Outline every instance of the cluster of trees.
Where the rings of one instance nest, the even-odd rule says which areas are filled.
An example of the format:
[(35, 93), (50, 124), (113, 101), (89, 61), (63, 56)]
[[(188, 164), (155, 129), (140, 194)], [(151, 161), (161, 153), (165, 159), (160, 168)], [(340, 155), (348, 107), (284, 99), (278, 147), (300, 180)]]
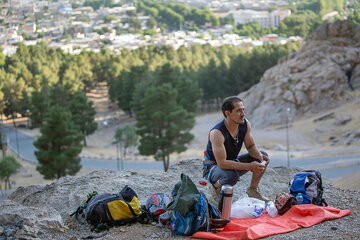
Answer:
[(287, 17), (282, 21), (277, 29), (277, 33), (282, 36), (288, 37), (291, 36), (300, 36), (306, 38), (308, 38), (321, 23), (323, 22), (321, 18), (317, 13), (310, 11), (302, 11)]
[[(225, 96), (237, 94), (248, 89), (259, 81), (265, 70), (277, 64), (278, 59), (298, 49), (300, 43), (295, 42), (284, 45), (267, 45), (251, 49), (249, 48), (237, 48), (226, 45), (216, 48), (214, 48), (209, 45), (196, 45), (189, 49), (181, 47), (176, 51), (170, 48), (149, 47), (147, 50), (141, 49), (134, 51), (139, 53), (139, 65), (135, 65), (123, 70), (118, 76), (110, 79), (109, 84), (109, 94), (111, 99), (118, 102), (119, 107), (129, 112), (130, 116), (139, 105), (138, 101), (133, 100), (142, 95), (145, 89), (148, 89), (150, 84), (159, 85), (158, 81), (165, 81), (161, 78), (170, 80), (175, 87), (181, 90), (180, 95), (189, 100), (189, 104), (195, 100), (191, 96), (201, 97), (202, 103), (200, 107), (221, 101)], [(187, 88), (176, 83), (188, 84)]]
[(359, 25), (360, 25), (360, 7), (359, 10), (356, 10), (351, 13), (348, 18), (348, 20), (352, 21), (354, 24)]
[(354, 24), (356, 25), (360, 25), (360, 2), (353, 0), (352, 2), (348, 3), (349, 14), (348, 19), (349, 20)]
[[(215, 27), (220, 25), (220, 21), (208, 8), (198, 8), (190, 7), (186, 4), (178, 4), (171, 2), (145, 0), (121, 1), (108, 0), (104, 1), (100, 0), (86, 0), (83, 5), (86, 6), (91, 6), (95, 11), (101, 7), (115, 7), (127, 3), (133, 3), (136, 8), (136, 11), (127, 11), (128, 19), (126, 20), (129, 24), (129, 29), (126, 31), (135, 32), (142, 32), (142, 27), (140, 19), (135, 14), (144, 14), (151, 17), (147, 22), (147, 29), (142, 33), (151, 35), (155, 34), (154, 28), (157, 27), (161, 28), (163, 32), (181, 29), (197, 29), (206, 25)], [(113, 16), (105, 16), (103, 21), (106, 23), (117, 18)], [(97, 30), (98, 34), (108, 32), (110, 29), (105, 28)], [(124, 29), (116, 28), (118, 33), (126, 32)], [(78, 7), (78, 4), (73, 4), (73, 7)]]
[[(89, 6), (93, 8), (95, 10), (99, 9), (101, 7), (112, 7), (121, 6), (120, 2), (119, 4), (117, 0), (117, 3), (116, 4), (114, 0), (85, 0), (83, 4), (83, 6)], [(79, 7), (80, 5), (75, 2), (75, 3), (72, 4), (73, 9), (74, 8)]]
[(164, 24), (171, 30), (180, 29), (180, 27), (188, 28), (186, 27), (190, 26), (202, 27), (208, 24), (214, 27), (220, 25), (220, 21), (210, 10), (205, 7), (200, 9), (198, 8), (190, 7), (186, 4), (177, 4), (170, 1), (169, 2), (159, 1), (143, 0), (141, 1), (134, 1), (136, 7), (138, 12), (141, 12), (154, 18), (157, 22), (159, 26)]
[[(216, 48), (206, 45), (197, 45), (189, 49), (181, 47), (176, 51), (170, 47), (156, 47), (140, 48), (132, 52), (131, 57), (137, 56), (137, 59), (132, 59), (134, 64), (128, 67), (124, 67), (117, 77), (108, 78), (109, 94), (110, 98), (118, 103), (119, 107), (128, 112), (131, 117), (134, 112), (137, 122), (137, 133), (141, 136), (139, 150), (142, 155), (153, 155), (156, 159), (164, 161), (164, 169), (167, 170), (169, 163), (169, 155), (173, 152), (181, 152), (186, 150), (186, 143), (190, 142), (193, 137), (189, 132), (194, 124), (194, 115), (197, 110), (199, 101), (201, 106), (218, 106), (223, 98), (230, 95), (234, 95), (246, 90), (259, 81), (265, 70), (275, 65), (279, 59), (298, 49), (298, 43), (291, 43), (284, 45), (268, 45), (252, 49), (248, 48), (239, 48), (228, 46), (223, 46)], [(130, 57), (125, 51), (123, 56), (111, 56), (115, 58)], [(118, 62), (113, 58), (112, 64)]]
[[(297, 4), (293, 4), (293, 2), (290, 2), (289, 7), (292, 12), (292, 15), (284, 19), (278, 28), (278, 33), (284, 36), (301, 36), (307, 38), (315, 30), (317, 26), (323, 23), (322, 17), (326, 14), (333, 11), (343, 12), (345, 8), (345, 0), (304, 0), (306, 1), (297, 2)], [(336, 17), (341, 18), (341, 15)]]
[[(86, 136), (94, 132), (97, 127), (94, 117), (96, 113), (92, 102), (87, 100), (85, 92), (94, 86), (96, 77), (93, 73), (93, 65), (86, 53), (75, 56), (64, 54), (60, 49), (56, 50), (48, 48), (46, 44), (41, 43), (34, 46), (19, 45), (16, 54), (6, 57), (0, 68), (0, 110), (9, 118), (14, 119), (20, 115), (31, 119), (31, 127), (40, 127), (42, 135), (35, 144), (39, 151), (36, 155), (39, 162), (38, 170), (47, 178), (60, 177), (65, 174), (75, 174), (80, 168), (79, 164), (74, 164), (82, 147), (81, 142), (86, 145)], [(67, 165), (53, 160), (61, 154), (66, 155), (61, 157), (72, 163)], [(62, 167), (67, 170), (61, 172)]]
[(290, 0), (289, 2), (289, 6), (290, 10), (296, 14), (296, 13), (301, 12), (308, 10), (321, 15), (321, 16), (332, 11), (337, 11), (339, 12), (344, 10), (346, 1), (344, 0), (301, 0), (303, 1)]
[[(83, 52), (78, 55), (71, 55), (51, 49), (42, 43), (34, 46), (27, 46), (20, 44), (16, 54), (5, 58), (0, 68), (0, 87), (1, 109), (7, 117), (13, 118), (19, 115), (31, 117), (31, 127), (40, 127), (42, 135), (34, 145), (40, 150), (36, 154), (40, 164), (38, 170), (47, 178), (59, 177), (65, 174), (73, 174), (80, 169), (78, 154), (82, 148), (81, 140), (86, 146), (86, 136), (94, 132), (97, 126), (94, 120), (95, 111), (91, 103), (86, 98), (85, 93), (94, 87), (97, 83), (107, 81), (109, 88), (109, 97), (132, 116), (134, 112), (137, 120), (137, 133), (141, 136), (139, 149), (141, 154), (154, 155), (156, 159), (161, 159), (165, 162), (164, 169), (168, 167), (169, 153), (176, 151), (181, 152), (192, 138), (189, 133), (194, 123), (194, 115), (199, 105), (217, 103), (226, 96), (236, 94), (249, 88), (259, 81), (264, 71), (277, 63), (278, 59), (297, 49), (298, 43), (292, 43), (285, 45), (268, 45), (252, 49), (227, 46), (215, 47), (208, 45), (195, 45), (189, 49), (183, 46), (176, 50), (171, 47), (142, 47), (132, 51), (124, 50), (118, 55), (111, 54), (104, 47), (99, 53)], [(70, 163), (65, 163), (65, 159), (71, 159)], [(58, 169), (62, 166), (66, 166), (66, 170)]]

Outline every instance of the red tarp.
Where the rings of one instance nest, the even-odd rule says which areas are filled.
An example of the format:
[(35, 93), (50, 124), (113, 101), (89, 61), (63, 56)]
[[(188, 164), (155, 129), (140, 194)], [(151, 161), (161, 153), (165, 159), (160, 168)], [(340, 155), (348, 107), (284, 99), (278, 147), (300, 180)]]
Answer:
[(214, 239), (256, 239), (266, 237), (272, 235), (289, 232), (304, 227), (309, 227), (324, 221), (339, 218), (350, 214), (351, 210), (340, 210), (333, 207), (322, 207), (311, 204), (305, 204), (303, 205), (296, 205), (283, 215), (277, 215), (276, 217), (272, 217), (267, 214), (264, 214), (257, 218), (243, 219), (231, 218), (231, 222), (226, 225), (223, 229), (219, 229), (216, 233), (210, 232), (198, 232), (191, 236), (195, 238)]

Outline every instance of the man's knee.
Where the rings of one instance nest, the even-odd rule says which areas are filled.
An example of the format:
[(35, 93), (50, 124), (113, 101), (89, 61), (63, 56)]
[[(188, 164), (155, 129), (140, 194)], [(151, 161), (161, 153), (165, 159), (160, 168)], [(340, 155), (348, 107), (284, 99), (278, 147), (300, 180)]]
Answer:
[(238, 173), (237, 175), (236, 171), (227, 171), (226, 175), (224, 175), (220, 180), (219, 178), (219, 182), (222, 186), (223, 185), (227, 184), (232, 186), (234, 185), (238, 182), (239, 178)]
[(263, 151), (259, 151), (264, 155), (269, 156), (267, 153), (268, 152)]

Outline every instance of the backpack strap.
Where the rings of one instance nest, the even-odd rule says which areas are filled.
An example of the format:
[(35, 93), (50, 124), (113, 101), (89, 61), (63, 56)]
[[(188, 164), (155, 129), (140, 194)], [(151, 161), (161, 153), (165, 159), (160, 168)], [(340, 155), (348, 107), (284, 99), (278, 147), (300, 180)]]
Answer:
[(210, 224), (210, 213), (209, 204), (207, 199), (204, 193), (201, 192), (202, 197), (203, 196), (205, 203), (206, 214), (207, 228), (207, 232), (210, 232), (211, 227)]
[(320, 201), (319, 206), (327, 207), (328, 205), (324, 198), (323, 197)]
[(75, 216), (75, 217), (78, 223), (82, 225), (83, 223), (84, 225), (85, 221), (81, 221), (78, 216), (78, 215), (83, 213), (83, 209), (85, 208), (84, 206), (80, 206), (76, 211), (69, 215), (72, 217), (74, 214)]
[(94, 196), (98, 195), (98, 192), (96, 191), (91, 192), (93, 193), (88, 193), (86, 199), (87, 200), (81, 201), (80, 205), (77, 209), (76, 211), (71, 214), (70, 215), (71, 218), (74, 214), (76, 219), (80, 224), (84, 224), (85, 222), (86, 221), (81, 221), (78, 217), (79, 214), (83, 214), (83, 211), (86, 207), (89, 202)]
[(152, 217), (150, 212), (146, 207), (145, 205), (141, 205), (141, 209), (142, 213), (137, 219), (138, 219), (138, 222), (145, 224), (151, 223), (150, 222), (150, 220), (153, 220), (153, 217)]
[(108, 225), (105, 223), (102, 223), (98, 224), (91, 229), (91, 231), (96, 231), (94, 232), (99, 233), (101, 231), (105, 230), (107, 231), (103, 232), (102, 233), (97, 235), (93, 234), (92, 234), (88, 236), (80, 238), (83, 239), (92, 239), (101, 238), (107, 235), (110, 229)]

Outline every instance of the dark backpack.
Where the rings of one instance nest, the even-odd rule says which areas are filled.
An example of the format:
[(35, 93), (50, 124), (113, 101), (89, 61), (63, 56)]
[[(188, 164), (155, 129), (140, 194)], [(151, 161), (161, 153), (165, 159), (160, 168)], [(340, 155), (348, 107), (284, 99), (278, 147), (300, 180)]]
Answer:
[(113, 225), (123, 225), (129, 223), (134, 222), (140, 219), (143, 213), (138, 199), (137, 195), (134, 190), (126, 185), (120, 192), (115, 194), (109, 193), (97, 194), (97, 192), (94, 192), (88, 195), (87, 200), (81, 203), (77, 210), (69, 216), (75, 215), (76, 219), (82, 224), (85, 223), (79, 219), (79, 215), (88, 223), (92, 225), (94, 230), (101, 230), (109, 227)]
[(181, 180), (174, 187), (171, 193), (173, 199), (167, 207), (167, 211), (171, 212), (170, 227), (171, 231), (175, 234), (180, 235), (190, 236), (199, 231), (208, 232), (213, 228), (222, 228), (231, 220), (227, 219), (221, 219), (219, 210), (208, 202), (204, 193), (200, 192), (190, 178), (186, 174), (181, 174)]
[(190, 211), (184, 216), (178, 211), (174, 211), (171, 217), (171, 230), (174, 234), (181, 235), (190, 236), (194, 234), (195, 232), (199, 231), (210, 232), (209, 210), (207, 205), (207, 201), (205, 195), (201, 192), (199, 200), (191, 211)]
[(296, 174), (290, 183), (290, 192), (295, 198), (299, 192), (303, 195), (303, 204), (314, 204), (320, 206), (328, 206), (324, 198), (323, 199), (323, 194), (324, 190), (323, 190), (321, 173), (316, 170), (307, 170)]

